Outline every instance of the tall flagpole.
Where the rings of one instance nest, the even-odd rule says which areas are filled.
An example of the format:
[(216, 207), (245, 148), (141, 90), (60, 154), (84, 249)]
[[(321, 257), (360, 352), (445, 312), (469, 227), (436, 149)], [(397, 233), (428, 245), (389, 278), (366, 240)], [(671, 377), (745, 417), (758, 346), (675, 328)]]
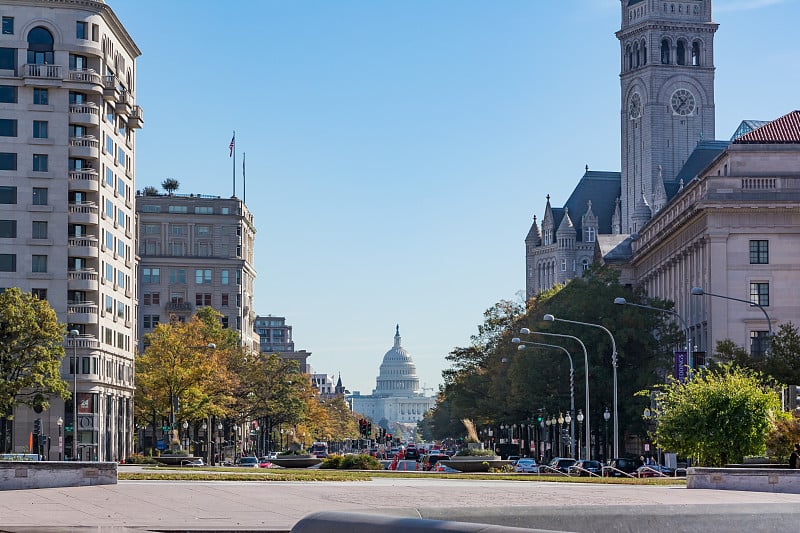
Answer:
[(232, 139), (230, 145), (231, 155), (233, 159), (232, 164), (232, 169), (233, 191), (233, 197), (237, 196), (236, 195), (236, 182), (235, 177), (236, 159), (235, 136), (235, 131), (234, 129)]
[(245, 169), (246, 153), (243, 152), (243, 157), (242, 161), (243, 169), (242, 168), (243, 176), (243, 203), (247, 204), (246, 203), (246, 173)]

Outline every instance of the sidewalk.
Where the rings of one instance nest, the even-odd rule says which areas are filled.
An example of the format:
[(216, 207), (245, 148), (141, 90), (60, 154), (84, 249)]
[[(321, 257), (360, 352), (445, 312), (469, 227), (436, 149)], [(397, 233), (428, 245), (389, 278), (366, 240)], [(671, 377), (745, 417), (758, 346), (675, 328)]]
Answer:
[[(317, 511), (349, 511), (454, 520), (469, 520), (521, 527), (538, 527), (544, 529), (592, 531), (605, 520), (619, 524), (620, 517), (637, 518), (635, 524), (648, 525), (641, 517), (661, 515), (676, 522), (694, 526), (685, 531), (715, 531), (700, 527), (709, 516), (727, 516), (731, 526), (728, 531), (795, 530), (800, 520), (800, 495), (694, 489), (679, 487), (586, 484), (552, 482), (379, 478), (368, 482), (235, 482), (122, 481), (115, 485), (88, 487), (9, 491), (0, 494), (0, 531), (22, 532), (34, 529), (98, 528), (105, 530), (128, 527), (144, 530), (175, 531), (287, 531), (302, 517)], [(659, 531), (657, 525), (650, 523), (647, 529), (632, 529), (627, 522), (624, 531)], [(681, 531), (672, 524), (670, 531)], [(795, 525), (785, 529), (784, 522)]]

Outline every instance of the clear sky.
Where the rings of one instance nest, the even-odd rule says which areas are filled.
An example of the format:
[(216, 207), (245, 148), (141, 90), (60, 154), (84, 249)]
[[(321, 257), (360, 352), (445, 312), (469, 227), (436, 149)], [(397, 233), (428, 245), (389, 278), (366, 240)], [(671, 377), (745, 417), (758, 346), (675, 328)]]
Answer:
[[(167, 177), (180, 180), (180, 192), (230, 196), (233, 192), (232, 161), (227, 147), (236, 129), (236, 195), (243, 197), (241, 160), (246, 152), (246, 201), (256, 220), (256, 313), (286, 316), (297, 347), (314, 353), (309, 360), (317, 372), (341, 373), (346, 388), (371, 394), (383, 355), (392, 345), (396, 323), (424, 386), (437, 388), (448, 351), (469, 344), (485, 309), (502, 299), (520, 299), (525, 286), (524, 241), (533, 215), (542, 216), (547, 193), (555, 206), (563, 205), (588, 164), (592, 170), (619, 170), (619, 45), (613, 33), (620, 28), (619, 0), (368, 0), (220, 1), (107, 0), (142, 51), (138, 64), (137, 101), (144, 109), (145, 126), (137, 134), (137, 188), (157, 186)], [(716, 126), (718, 139), (728, 139), (742, 119), (771, 120), (800, 107), (800, 45), (795, 37), (800, 14), (799, 0), (715, 0)]]

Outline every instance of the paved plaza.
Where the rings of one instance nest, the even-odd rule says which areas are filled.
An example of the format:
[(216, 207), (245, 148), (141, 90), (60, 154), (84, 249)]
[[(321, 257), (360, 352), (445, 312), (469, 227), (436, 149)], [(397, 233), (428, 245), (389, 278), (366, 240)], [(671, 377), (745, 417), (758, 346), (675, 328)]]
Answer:
[[(726, 531), (755, 531), (796, 530), (800, 511), (800, 494), (790, 494), (690, 489), (680, 486), (611, 485), (530, 481), (496, 481), (423, 478), (407, 479), (397, 477), (351, 482), (297, 482), (121, 481), (116, 485), (0, 492), (0, 532), (62, 531), (72, 528), (87, 528), (104, 531), (127, 527), (145, 530), (172, 531), (287, 531), (304, 516), (317, 511), (347, 511), (490, 523), (501, 525), (568, 531), (718, 531), (720, 522), (709, 521), (711, 517), (723, 517), (730, 525)], [(618, 528), (609, 525), (625, 522), (625, 526)], [(793, 522), (794, 528), (783, 528)]]

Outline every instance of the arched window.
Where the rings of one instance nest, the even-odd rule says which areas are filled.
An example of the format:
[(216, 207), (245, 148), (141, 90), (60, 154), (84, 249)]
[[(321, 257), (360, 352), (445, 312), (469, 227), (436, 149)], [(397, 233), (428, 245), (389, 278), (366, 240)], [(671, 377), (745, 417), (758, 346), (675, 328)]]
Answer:
[(669, 40), (663, 39), (661, 42), (661, 64), (670, 64), (670, 45)]
[(639, 44), (638, 42), (634, 44), (634, 55), (635, 67), (639, 67), (640, 65), (640, 55)]
[(692, 51), (691, 62), (692, 66), (700, 66), (700, 43), (696, 41), (692, 43)]
[(641, 52), (642, 58), (641, 64), (646, 66), (647, 62), (647, 48), (646, 41), (642, 41), (641, 46), (642, 54)]
[(628, 70), (632, 69), (632, 55), (631, 46), (627, 44), (625, 55), (625, 65), (624, 70)]
[(682, 41), (678, 41), (677, 46), (676, 63), (679, 65), (686, 65), (686, 49), (685, 42), (681, 40)]
[(54, 40), (50, 31), (43, 27), (35, 27), (28, 33), (27, 42), (28, 40), (27, 64), (54, 64), (54, 59), (53, 46)]

